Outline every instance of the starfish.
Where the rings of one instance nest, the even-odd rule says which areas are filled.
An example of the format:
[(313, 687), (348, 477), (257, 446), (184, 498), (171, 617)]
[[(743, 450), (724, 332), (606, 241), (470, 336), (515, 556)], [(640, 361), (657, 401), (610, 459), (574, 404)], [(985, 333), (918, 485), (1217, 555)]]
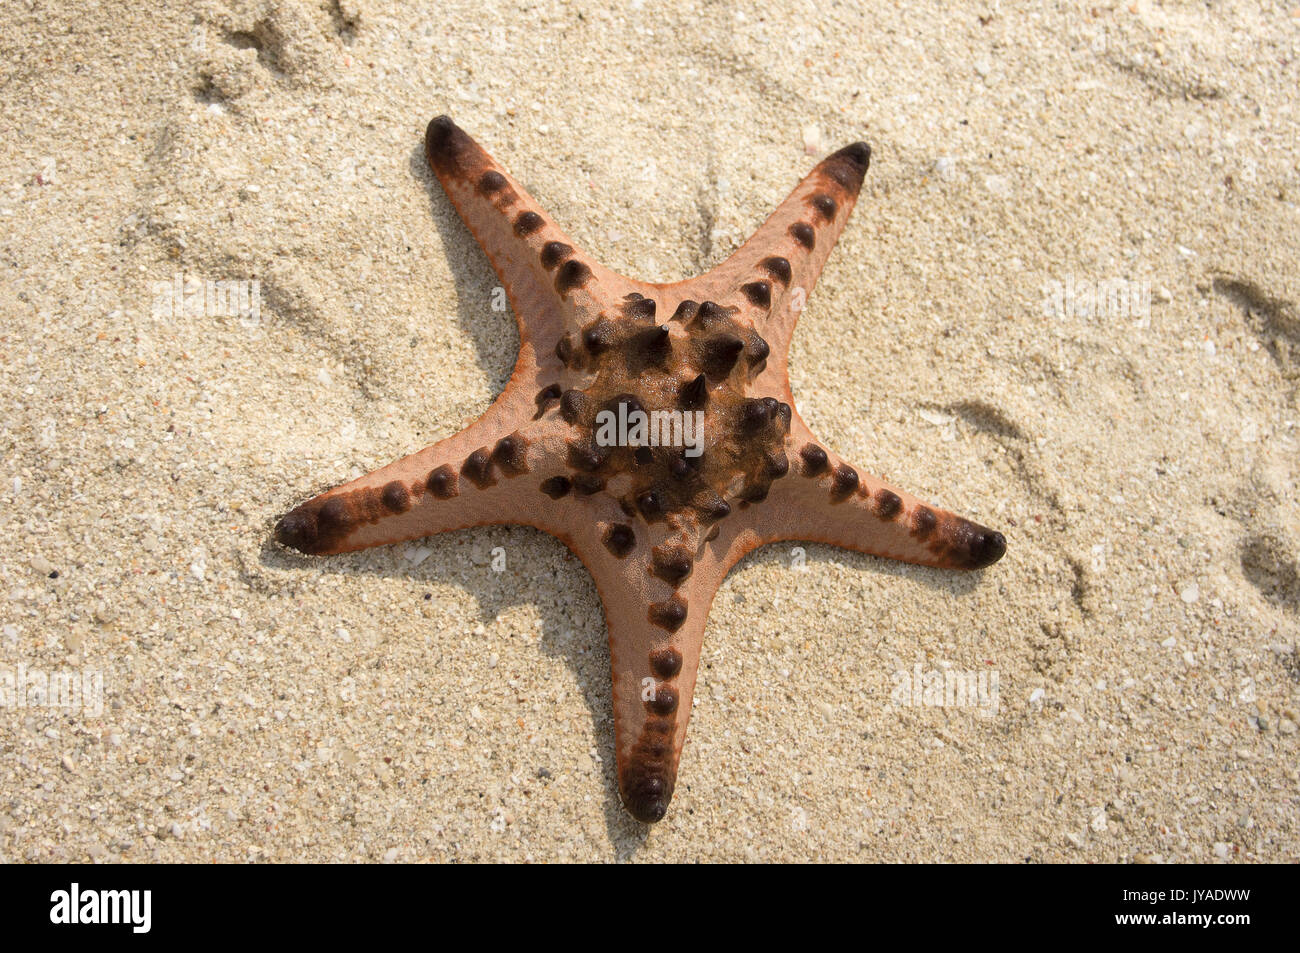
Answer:
[(619, 276), (581, 251), (502, 166), (447, 116), (428, 125), (424, 145), (429, 166), (502, 281), (518, 322), (521, 352), (505, 390), (477, 421), (453, 436), (303, 503), (278, 521), (276, 540), (307, 554), (335, 554), (485, 524), (523, 524), (555, 535), (577, 555), (596, 582), (608, 627), (618, 781), (623, 804), (641, 822), (664, 817), (676, 783), (710, 604), (731, 566), (760, 544), (803, 539), (933, 567), (976, 570), (997, 561), (1006, 549), (1002, 534), (930, 505), (859, 471), (819, 442), (794, 409), (787, 377), (787, 353), (798, 315), (854, 206), (870, 160), (870, 148), (860, 141), (826, 156), (733, 255), (701, 277), (668, 285)]

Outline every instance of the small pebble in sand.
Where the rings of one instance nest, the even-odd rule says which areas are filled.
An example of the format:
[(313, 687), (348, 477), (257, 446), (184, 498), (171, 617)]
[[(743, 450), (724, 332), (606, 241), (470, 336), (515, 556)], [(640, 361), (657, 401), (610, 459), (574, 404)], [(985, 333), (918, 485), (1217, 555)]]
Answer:
[(812, 156), (821, 154), (825, 148), (822, 135), (818, 125), (805, 125), (802, 129), (802, 141), (805, 154)]

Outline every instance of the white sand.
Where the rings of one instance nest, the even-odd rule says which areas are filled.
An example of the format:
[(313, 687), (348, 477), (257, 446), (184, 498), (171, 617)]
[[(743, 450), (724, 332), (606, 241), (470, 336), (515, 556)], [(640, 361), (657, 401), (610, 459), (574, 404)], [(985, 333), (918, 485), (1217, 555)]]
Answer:
[[(589, 1), (483, 14), (479, 4), (293, 3), (63, 4), (6, 13), (0, 54), (0, 246), (0, 668), (103, 674), (103, 714), (0, 708), (0, 860), (719, 859), (1295, 861), (1300, 858), (1297, 758), (1300, 625), (1298, 151), (1300, 12), (1242, 4), (1034, 5), (959, 2), (952, 16), (781, 0), (762, 15), (727, 5), (648, 0), (616, 15)], [(763, 548), (736, 568), (714, 606), (678, 790), (666, 820), (647, 832), (622, 812), (614, 780), (605, 631), (591, 579), (560, 543), (531, 529), (480, 529), (346, 557), (300, 559), (267, 542), (274, 518), (309, 495), (455, 431), (484, 409), (509, 375), (518, 341), (511, 317), (489, 308), (495, 276), (421, 163), (424, 124), (446, 111), (496, 155), (595, 257), (633, 275), (675, 281), (722, 260), (826, 150), (865, 137), (875, 150), (864, 193), (795, 337), (791, 385), (805, 418), (830, 444), (866, 469), (1007, 533), (1008, 556), (979, 576), (916, 569), (824, 546)], [(260, 280), (261, 319), (155, 314), (156, 287), (180, 272), (201, 280)], [(996, 671), (998, 710), (891, 705), (897, 672)], [(1149, 282), (1150, 314), (1043, 314), (1044, 286), (1068, 280)]]

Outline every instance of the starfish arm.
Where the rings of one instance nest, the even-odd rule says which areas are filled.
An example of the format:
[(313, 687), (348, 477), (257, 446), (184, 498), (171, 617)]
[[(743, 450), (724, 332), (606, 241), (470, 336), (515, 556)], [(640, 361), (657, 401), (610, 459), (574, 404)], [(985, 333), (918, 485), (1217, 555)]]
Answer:
[[(565, 474), (570, 428), (561, 421), (535, 418), (526, 389), (512, 383), (491, 408), (470, 427), (444, 440), (304, 502), (282, 518), (274, 531), (278, 542), (310, 554), (329, 554), (367, 548), (479, 525), (514, 524), (533, 526), (568, 540), (565, 528), (582, 520)], [(608, 510), (617, 510), (615, 502), (606, 500)]]
[(445, 115), (430, 121), (425, 138), (426, 159), (450, 201), (484, 251), (502, 283), (518, 321), (522, 350), (536, 349), (538, 363), (556, 360), (549, 352), (578, 319), (600, 301), (624, 294), (631, 284), (580, 251), (538, 203), (478, 143)]
[(597, 523), (598, 549), (569, 543), (593, 575), (604, 607), (609, 640), (617, 768), (621, 797), (628, 811), (639, 820), (650, 824), (663, 818), (672, 796), (689, 721), (708, 611), (722, 577), (701, 557), (696, 528), (663, 522), (647, 525), (638, 521), (615, 518)]
[(944, 569), (981, 569), (999, 560), (1006, 550), (1004, 535), (943, 509), (939, 509), (858, 470), (819, 443), (798, 421), (789, 444), (790, 470), (788, 476), (773, 485), (767, 503), (732, 530), (733, 537), (720, 540), (729, 567), (756, 545), (781, 540), (803, 540), (827, 543), (886, 558)]
[(795, 324), (852, 212), (870, 161), (870, 147), (860, 141), (832, 153), (811, 170), (762, 225), (735, 253), (708, 273), (681, 285), (687, 297), (717, 300), (726, 305), (739, 307), (741, 313), (750, 318), (771, 347), (769, 367), (782, 369)]

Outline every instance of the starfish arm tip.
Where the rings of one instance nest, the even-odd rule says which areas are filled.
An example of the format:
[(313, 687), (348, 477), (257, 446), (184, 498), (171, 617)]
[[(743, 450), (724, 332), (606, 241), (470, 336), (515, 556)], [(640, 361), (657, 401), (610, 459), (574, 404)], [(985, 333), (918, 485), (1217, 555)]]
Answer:
[(312, 500), (298, 506), (282, 517), (277, 523), (274, 530), (274, 539), (280, 544), (308, 555), (318, 555), (328, 553), (332, 547), (331, 519), (334, 514), (334, 508), (328, 506), (328, 501)]
[(624, 804), (629, 813), (637, 820), (646, 824), (654, 824), (663, 819), (666, 814), (671, 795), (666, 792), (662, 780), (658, 778), (647, 778), (641, 785), (623, 793)]
[(425, 141), (426, 155), (431, 165), (436, 169), (454, 162), (460, 140), (468, 138), (449, 116), (443, 114), (431, 120), (426, 129)]
[(870, 145), (864, 141), (858, 141), (845, 146), (834, 153), (828, 158), (842, 160), (860, 167), (864, 174), (869, 168), (872, 151)]
[(1006, 539), (1002, 533), (970, 522), (966, 537), (965, 549), (966, 559), (955, 568), (974, 570), (986, 568), (999, 561), (1006, 552)]
[(859, 141), (842, 148), (826, 157), (820, 164), (826, 175), (841, 187), (847, 195), (856, 196), (860, 189), (870, 165), (871, 149), (867, 142)]

